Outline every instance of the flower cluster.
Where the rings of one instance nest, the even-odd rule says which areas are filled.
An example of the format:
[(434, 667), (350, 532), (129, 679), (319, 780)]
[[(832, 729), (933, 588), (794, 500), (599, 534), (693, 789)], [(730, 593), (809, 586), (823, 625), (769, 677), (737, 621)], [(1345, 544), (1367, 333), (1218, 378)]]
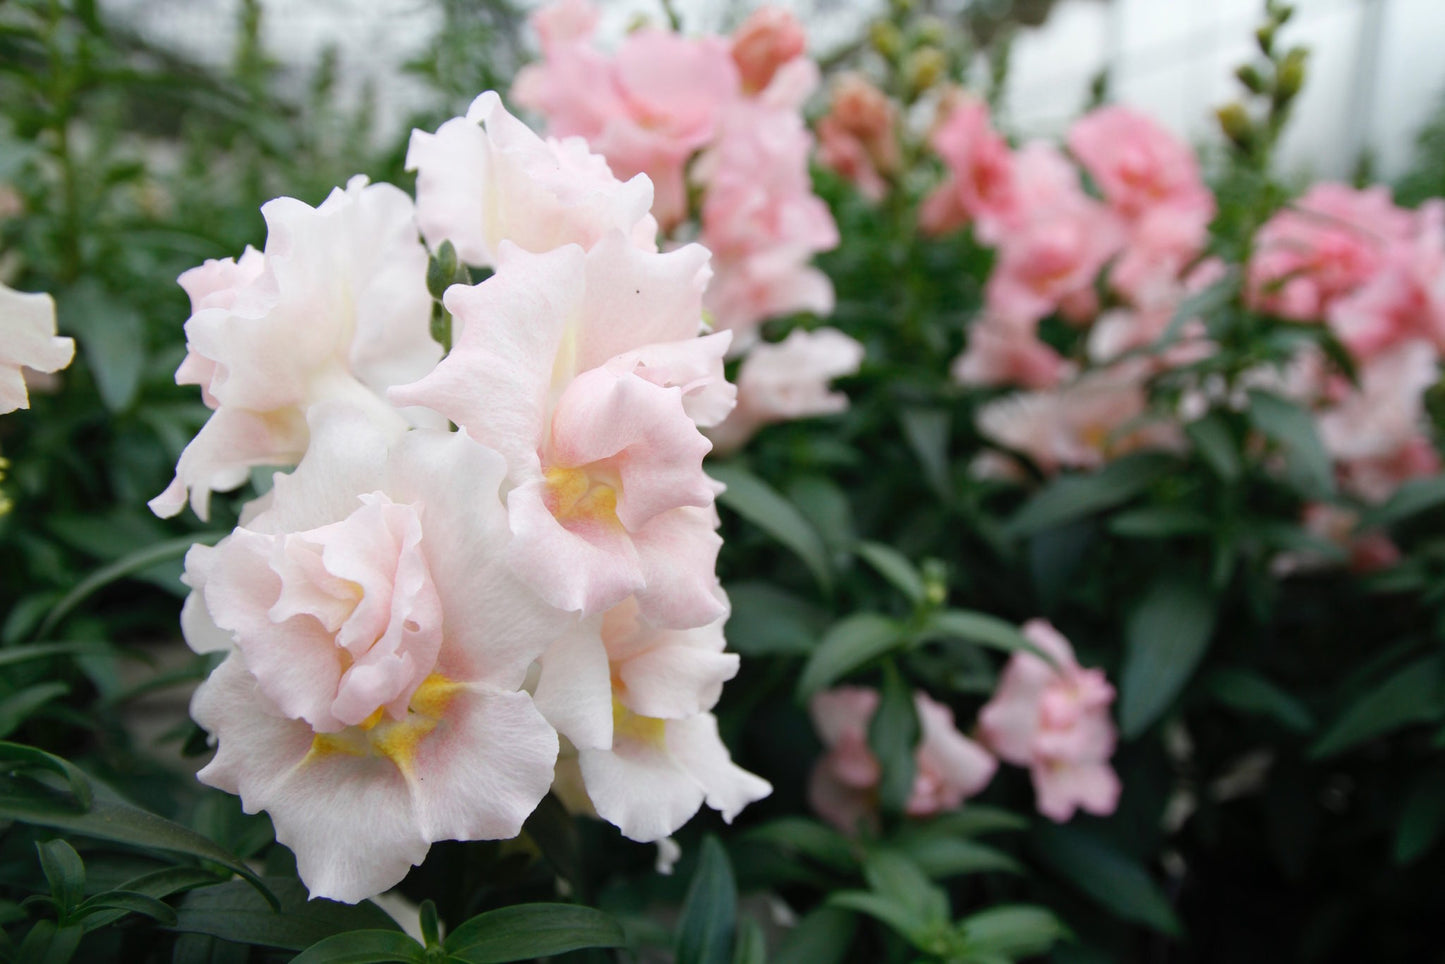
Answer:
[(678, 233), (697, 199), (696, 238), (713, 252), (715, 276), (703, 302), (717, 328), (735, 332), (733, 351), (740, 354), (756, 340), (758, 325), (767, 318), (802, 311), (828, 314), (834, 304), (831, 282), (808, 264), (813, 255), (838, 244), (837, 228), (825, 204), (813, 193), (807, 165), (813, 142), (801, 115), (802, 103), (818, 84), (817, 66), (804, 55), (805, 37), (793, 15), (767, 7), (753, 13), (730, 39), (714, 36), (688, 38), (652, 25), (633, 30), (611, 55), (598, 50), (594, 38), (599, 13), (587, 0), (562, 0), (535, 13), (532, 20), (541, 41), (543, 59), (520, 72), (512, 92), (517, 102), (543, 114), (553, 135), (582, 138), (623, 178), (645, 172), (657, 188), (652, 210), (664, 232)]
[[(1067, 640), (1045, 620), (1033, 620), (1021, 627), (1023, 634), (1048, 660), (1025, 650), (1015, 654), (1005, 668), (996, 692), (979, 714), (980, 743), (957, 731), (952, 711), (919, 691), (914, 697), (921, 734), (915, 753), (914, 782), (903, 812), (917, 818), (955, 809), (989, 785), (1000, 759), (1029, 769), (1039, 811), (1058, 823), (1069, 820), (1078, 808), (1100, 816), (1114, 812), (1122, 787), (1108, 762), (1113, 753), (1117, 733), (1108, 713), (1115, 693), (1099, 669), (1081, 669)], [(879, 693), (869, 688), (847, 686), (816, 694), (808, 705), (814, 726), (826, 749), (811, 773), (808, 801), (817, 813), (847, 833), (876, 821), (881, 766), (868, 745), (868, 726), (879, 705)]]
[[(184, 631), (194, 649), (228, 654), (194, 698), (192, 713), (218, 744), (200, 779), (241, 796), (247, 811), (267, 810), (313, 895), (355, 901), (395, 885), (436, 840), (511, 838), (572, 761), (592, 809), (637, 841), (667, 837), (706, 803), (729, 819), (771, 787), (733, 764), (710, 712), (739, 661), (723, 649), (728, 602), (716, 577), (716, 486), (701, 469), (710, 444), (698, 429), (721, 423), (735, 403), (722, 366), (732, 333), (702, 334), (710, 252), (696, 243), (659, 253), (648, 176), (622, 181), (581, 140), (541, 140), (488, 93), (434, 133), (415, 132), (407, 164), (418, 171), (418, 203), (393, 186), (356, 179), (315, 209), (287, 197), (266, 204), (266, 247), (182, 275), (193, 305), (178, 382), (199, 385), (213, 415), (181, 456), (175, 483), (151, 504), (164, 515), (191, 504), (204, 515), (211, 493), (236, 488), (256, 466), (297, 466), (242, 511), (242, 525), (214, 547), (196, 546), (187, 557)], [(434, 341), (425, 238), (493, 271), (481, 284), (452, 284), (442, 299), (454, 346)]]

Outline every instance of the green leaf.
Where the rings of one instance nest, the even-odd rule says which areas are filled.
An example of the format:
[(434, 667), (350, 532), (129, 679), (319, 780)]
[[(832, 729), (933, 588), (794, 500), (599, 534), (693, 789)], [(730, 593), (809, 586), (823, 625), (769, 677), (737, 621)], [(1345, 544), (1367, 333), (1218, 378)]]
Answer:
[(901, 851), (893, 848), (877, 848), (867, 855), (863, 865), (864, 878), (875, 895), (883, 896), (908, 906), (918, 924), (915, 933), (920, 935), (947, 923), (949, 918), (948, 898), (944, 891), (933, 885), (922, 869)]
[(196, 534), (147, 546), (96, 570), (70, 590), (56, 605), (37, 629), (37, 636), (45, 637), (71, 612), (94, 593), (116, 581), (131, 576), (160, 562), (181, 557), (195, 544), (213, 544), (227, 533), (214, 532)]
[(102, 401), (111, 412), (119, 412), (129, 408), (135, 398), (146, 362), (146, 336), (144, 320), (136, 310), (96, 284), (81, 282), (58, 302), (59, 319), (62, 329), (73, 333), (91, 371)]
[(1403, 668), (1355, 701), (1318, 740), (1309, 750), (1309, 757), (1318, 759), (1334, 755), (1375, 737), (1410, 724), (1439, 720), (1445, 713), (1442, 689), (1442, 661), (1438, 655), (1430, 655)]
[(995, 848), (966, 839), (939, 836), (910, 835), (899, 838), (897, 844), (900, 850), (909, 856), (926, 875), (934, 880), (980, 873), (997, 872), (1023, 874), (1023, 867), (1017, 861)]
[[(15, 786), (0, 788), (0, 818), (58, 829), (93, 838), (188, 855), (217, 863), (246, 879), (242, 886), (256, 887), (264, 900), (275, 902), (257, 875), (227, 851), (208, 838), (180, 825), (128, 803), (103, 785), (94, 783), (96, 791), (89, 807), (82, 809), (78, 804), (47, 788)], [(0, 744), (0, 751), (14, 744)]]
[(91, 806), (93, 799), (90, 779), (85, 773), (68, 761), (33, 747), (7, 742), (0, 742), (0, 772), (11, 773), (28, 769), (38, 769), (48, 771), (64, 777), (74, 798), (74, 804), (83, 809)]
[(945, 638), (962, 640), (1006, 652), (1029, 651), (1052, 665), (1052, 657), (1035, 647), (1013, 623), (986, 614), (963, 610), (951, 609), (930, 613), (919, 635), (924, 640)]
[(925, 944), (935, 925), (924, 919), (917, 909), (893, 897), (869, 891), (855, 891), (835, 891), (826, 900), (826, 907), (846, 909), (867, 915), (886, 924), (916, 947), (920, 947)]
[(1407, 480), (1398, 487), (1388, 501), (1362, 513), (1359, 528), (1363, 530), (1392, 525), (1445, 504), (1445, 475), (1435, 475), (1430, 477)]
[(831, 591), (832, 571), (827, 549), (822, 537), (794, 505), (753, 474), (734, 464), (708, 466), (709, 475), (727, 486), (726, 491), (718, 496), (718, 502), (760, 528), (797, 555), (825, 591)]
[(805, 699), (867, 663), (899, 648), (907, 642), (907, 632), (901, 624), (878, 613), (863, 612), (854, 614), (834, 624), (825, 635), (800, 673), (797, 692), (800, 699)]
[(991, 908), (968, 916), (960, 922), (959, 927), (969, 952), (1004, 955), (1009, 958), (1033, 957), (1045, 953), (1058, 941), (1070, 937), (1070, 932), (1052, 912), (1042, 907), (1027, 905), (1006, 905)]
[(13, 958), (14, 964), (65, 964), (72, 959), (83, 937), (83, 929), (78, 925), (58, 926), (56, 922), (48, 919), (43, 919), (36, 922), (16, 949)]
[(326, 938), (343, 932), (361, 930), (401, 930), (385, 912), (369, 902), (350, 905), (323, 899), (309, 900), (306, 888), (298, 879), (283, 877), (265, 877), (259, 881), (277, 901), (278, 909), (272, 909), (257, 889), (242, 881), (233, 881), (190, 891), (181, 900), (173, 929), (181, 932), (203, 934), (232, 942), (301, 951)]
[(1213, 531), (1217, 521), (1202, 512), (1185, 506), (1150, 506), (1119, 513), (1109, 520), (1108, 529), (1114, 535), (1127, 538), (1162, 539), (1188, 535), (1197, 535)]
[(1218, 702), (1242, 713), (1270, 717), (1292, 731), (1302, 733), (1314, 728), (1315, 721), (1307, 708), (1302, 702), (1261, 675), (1241, 668), (1226, 668), (1215, 671), (1209, 677), (1204, 687)]
[(1029, 536), (1126, 503), (1146, 490), (1177, 463), (1171, 455), (1155, 452), (1140, 452), (1116, 459), (1094, 473), (1061, 476), (1048, 483), (1020, 508), (1004, 527), (1005, 535), (1015, 539)]
[(900, 414), (900, 421), (905, 438), (923, 470), (924, 479), (945, 504), (951, 503), (953, 497), (948, 449), (950, 417), (948, 411), (916, 408), (904, 409)]
[(738, 839), (742, 841), (782, 849), (801, 855), (831, 869), (844, 873), (852, 872), (858, 866), (851, 841), (834, 829), (804, 817), (782, 817), (746, 831)]
[(1035, 841), (1040, 859), (1083, 893), (1124, 920), (1142, 924), (1167, 935), (1180, 936), (1181, 927), (1170, 903), (1144, 868), (1100, 839), (1073, 827), (1041, 826), (1035, 830)]
[(1234, 438), (1223, 417), (1215, 412), (1185, 424), (1184, 429), (1200, 456), (1222, 480), (1233, 483), (1242, 473), (1242, 465)]
[(1167, 575), (1156, 580), (1129, 614), (1125, 632), (1125, 660), (1120, 679), (1119, 723), (1126, 738), (1134, 738), (1148, 728), (1172, 703), (1202, 658), (1212, 635), (1216, 616), (1214, 598), (1204, 587), (1181, 576)]
[(1424, 773), (1406, 798), (1396, 830), (1393, 853), (1395, 863), (1402, 866), (1413, 862), (1425, 854), (1436, 844), (1445, 828), (1445, 775), (1436, 770)]
[(821, 609), (769, 584), (758, 582), (746, 582), (728, 585), (727, 591), (731, 604), (731, 613), (726, 624), (726, 635), (729, 648), (745, 657), (776, 655), (805, 655), (813, 651), (827, 626), (828, 615)]
[(726, 853), (716, 837), (709, 835), (704, 839), (699, 863), (687, 892), (678, 923), (675, 949), (677, 964), (729, 964), (733, 954), (737, 905), (737, 891), (731, 866)]
[(750, 918), (744, 918), (740, 923), (736, 948), (732, 964), (767, 964), (768, 956), (765, 936), (760, 926)]
[(923, 603), (925, 595), (925, 585), (920, 572), (906, 556), (889, 546), (874, 542), (860, 542), (855, 549), (856, 553), (915, 605)]
[(1312, 415), (1302, 407), (1282, 397), (1258, 390), (1251, 390), (1248, 414), (1253, 425), (1263, 434), (1279, 446), (1285, 458), (1287, 476), (1294, 487), (1308, 498), (1327, 498), (1335, 492), (1334, 475), (1330, 458), (1317, 433)]
[(955, 836), (964, 837), (1005, 830), (1017, 831), (1028, 828), (1029, 820), (1011, 811), (996, 807), (968, 802), (961, 809), (945, 813), (925, 822), (915, 823), (908, 828), (908, 834), (934, 838)]
[(1239, 289), (1239, 270), (1231, 267), (1218, 280), (1186, 298), (1179, 304), (1163, 332), (1147, 349), (1151, 353), (1165, 350), (1180, 337), (1188, 323), (1197, 318), (1207, 319), (1219, 313), (1232, 302)]
[(472, 964), (500, 964), (565, 953), (576, 949), (620, 947), (626, 944), (622, 928), (611, 916), (599, 910), (581, 905), (556, 903), (530, 903), (506, 907), (481, 914), (466, 921), (445, 938), (444, 947), (449, 957)]
[(73, 848), (63, 838), (37, 843), (36, 847), (43, 872), (58, 906), (62, 920), (66, 920), (83, 901), (86, 875), (82, 860)]
[(915, 775), (915, 748), (919, 739), (920, 727), (912, 691), (903, 679), (893, 661), (889, 660), (883, 665), (883, 678), (878, 706), (868, 725), (868, 744), (882, 767), (878, 791), (880, 805), (886, 813), (897, 814), (902, 812), (912, 792)]
[(785, 938), (773, 956), (773, 964), (841, 964), (853, 944), (857, 928), (854, 915), (846, 910), (824, 905), (805, 915)]
[[(119, 886), (116, 891), (131, 894), (137, 894), (157, 899), (183, 891), (219, 883), (216, 873), (198, 867), (176, 866), (145, 874), (127, 881)], [(106, 926), (124, 916), (128, 911), (122, 909), (98, 911), (87, 913), (84, 923), (85, 930), (89, 931)]]
[(292, 959), (292, 964), (391, 964), (395, 962), (414, 962), (422, 964), (428, 960), (426, 950), (407, 934), (392, 930), (358, 930), (333, 935), (317, 942)]
[[(177, 913), (168, 905), (152, 896), (118, 889), (95, 895), (81, 905), (80, 912), (85, 915), (84, 927), (88, 932), (102, 925), (91, 923), (99, 916), (97, 912), (112, 910), (120, 912), (120, 916), (131, 913), (141, 914), (164, 924), (175, 924)], [(106, 924), (119, 918), (107, 915)]]
[(50, 701), (69, 693), (70, 687), (66, 683), (54, 681), (37, 684), (15, 692), (0, 702), (0, 739), (9, 736), (15, 729), (24, 724), (35, 711)]
[(112, 651), (104, 643), (90, 642), (41, 643), (29, 645), (0, 648), (0, 666), (5, 666), (30, 660), (59, 655), (78, 654), (108, 654)]

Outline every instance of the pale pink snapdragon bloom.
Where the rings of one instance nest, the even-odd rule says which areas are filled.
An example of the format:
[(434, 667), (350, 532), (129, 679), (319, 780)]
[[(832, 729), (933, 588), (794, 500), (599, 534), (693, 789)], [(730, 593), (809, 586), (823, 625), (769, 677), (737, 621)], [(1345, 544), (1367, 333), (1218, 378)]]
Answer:
[(895, 172), (902, 161), (896, 133), (897, 110), (888, 97), (862, 74), (848, 73), (839, 77), (834, 84), (829, 112), (818, 123), (819, 161), (854, 184), (866, 199), (878, 201), (887, 193), (887, 177)]
[(754, 345), (745, 358), (737, 374), (737, 406), (725, 421), (707, 431), (715, 454), (726, 454), (739, 448), (763, 426), (777, 422), (840, 413), (848, 408), (847, 395), (829, 388), (832, 379), (857, 373), (865, 354), (862, 344), (830, 327), (810, 331), (795, 329), (780, 343)]
[(687, 630), (667, 630), (645, 618), (635, 599), (627, 599), (600, 618), (584, 622), (583, 631), (562, 636), (542, 657), (534, 698), (539, 709), (570, 743), (568, 770), (558, 775), (574, 807), (590, 806), (596, 815), (618, 827), (625, 837), (641, 842), (658, 841), (678, 830), (704, 804), (719, 811), (728, 823), (747, 805), (770, 794), (769, 783), (733, 764), (711, 713), (724, 683), (738, 672), (738, 655), (724, 652), (723, 620)]
[(420, 381), (390, 391), (393, 401), (432, 408), (507, 458), (504, 492), (513, 538), (508, 559), (551, 605), (588, 615), (604, 612), (634, 593), (646, 617), (661, 625), (683, 629), (712, 622), (725, 612), (712, 575), (720, 540), (714, 531), (714, 485), (701, 469), (710, 445), (696, 427), (720, 422), (733, 405), (734, 391), (721, 370), (729, 332), (701, 337), (701, 293), (708, 277), (706, 249), (694, 244), (663, 254), (641, 251), (618, 232), (585, 251), (573, 244), (539, 255), (503, 243), (494, 275), (476, 286), (452, 286), (443, 301), (461, 326), (452, 352)]
[[(1336, 545), (1345, 551), (1349, 571), (1358, 574), (1366, 574), (1391, 567), (1401, 559), (1401, 550), (1386, 533), (1377, 529), (1361, 530), (1359, 513), (1352, 509), (1329, 503), (1318, 502), (1305, 505), (1301, 521), (1304, 529), (1314, 536)], [(1329, 568), (1332, 561), (1322, 553), (1309, 549), (1301, 549), (1278, 554), (1271, 562), (1271, 573), (1280, 576)]]
[(193, 296), (193, 312), (186, 325), (188, 355), (176, 373), (180, 384), (198, 384), (213, 414), (179, 457), (174, 482), (149, 504), (159, 516), (177, 515), (189, 501), (199, 517), (207, 519), (210, 493), (239, 487), (254, 466), (289, 466), (300, 460), (308, 445), (307, 410), (325, 400), (342, 400), (367, 410), (375, 421), (398, 434), (427, 413), (400, 413), (381, 396), (389, 386), (417, 379), (432, 368), (443, 352), (430, 335), (431, 297), (426, 288), (427, 253), (418, 236), (410, 198), (397, 188), (358, 176), (315, 209), (293, 198), (276, 198), (261, 207), (269, 230), (263, 254), (248, 251), (239, 262), (211, 262), (183, 276), (182, 284)]
[(1431, 343), (1419, 339), (1403, 342), (1365, 362), (1359, 369), (1359, 389), (1349, 391), (1339, 402), (1317, 415), (1318, 432), (1326, 449), (1336, 461), (1343, 489), (1369, 502), (1382, 502), (1406, 479), (1439, 473), (1442, 462), (1429, 437), (1423, 393), (1440, 379), (1439, 353)]
[(587, 248), (612, 231), (621, 231), (643, 249), (656, 250), (657, 222), (651, 215), (652, 185), (641, 173), (624, 182), (614, 177), (604, 157), (591, 151), (583, 138), (542, 139), (504, 109), (497, 93), (488, 90), (474, 99), (465, 116), (447, 121), (433, 134), (413, 130), (406, 160), (407, 169), (417, 171), (417, 220), (425, 239), (433, 248), (450, 239), (463, 263), (492, 267), (502, 239), (534, 252), (543, 252), (571, 242)]
[(1015, 165), (1022, 184), (1037, 186), (1037, 190), (1026, 194), (1028, 207), (1022, 218), (1002, 224), (997, 242), (1001, 252), (984, 290), (989, 313), (1017, 323), (1037, 321), (1056, 310), (1071, 297), (1091, 288), (1102, 267), (1121, 249), (1125, 239), (1123, 224), (1108, 208), (1083, 193), (1075, 171), (1056, 149), (1038, 141), (1020, 152)]
[(757, 94), (768, 88), (781, 68), (804, 55), (806, 47), (806, 36), (801, 24), (792, 12), (782, 8), (765, 6), (755, 9), (732, 34), (731, 55), (737, 67), (744, 94)]
[(1017, 393), (986, 404), (976, 418), (980, 432), (993, 442), (1028, 456), (1044, 474), (1053, 474), (1065, 468), (1094, 469), (1123, 454), (1145, 448), (1177, 449), (1181, 443), (1179, 428), (1170, 421), (1148, 419), (1148, 395), (1145, 384), (1154, 367), (1142, 357), (1090, 371), (1073, 381), (1046, 391)]
[(1118, 736), (1108, 710), (1116, 694), (1101, 670), (1080, 668), (1069, 642), (1047, 621), (1036, 618), (1021, 628), (1030, 642), (1053, 660), (1053, 664), (1027, 651), (1016, 652), (1009, 660), (993, 697), (980, 712), (979, 723), (985, 744), (1003, 760), (1030, 769), (1038, 811), (1056, 822), (1069, 821), (1077, 808), (1102, 817), (1115, 811), (1122, 787), (1109, 762)]
[(929, 143), (948, 168), (948, 177), (923, 203), (919, 213), (920, 227), (929, 234), (941, 234), (974, 222), (978, 236), (987, 243), (996, 243), (1002, 226), (1017, 221), (1025, 201), (1026, 188), (1021, 187), (1012, 152), (1003, 137), (992, 127), (987, 103), (967, 95), (958, 95), (945, 106), (943, 118), (931, 135)]
[[(846, 833), (856, 833), (860, 823), (877, 820), (878, 806), (877, 792), (882, 770), (867, 741), (868, 726), (879, 705), (879, 694), (871, 688), (846, 686), (816, 694), (809, 702), (809, 713), (826, 752), (813, 767), (808, 786), (808, 803), (823, 818)], [(913, 696), (921, 733), (915, 752), (915, 777), (904, 811), (909, 816), (924, 817), (959, 808), (966, 798), (976, 795), (990, 783), (998, 762), (981, 746), (957, 730), (952, 710), (918, 690)]]
[(1445, 203), (1437, 200), (1425, 204), (1414, 216), (1415, 223), (1410, 237), (1388, 245), (1382, 267), (1356, 290), (1331, 302), (1327, 315), (1329, 325), (1357, 361), (1363, 361), (1404, 341), (1419, 338), (1433, 342), (1439, 350), (1445, 350)]
[(1018, 386), (1038, 390), (1053, 388), (1076, 373), (1076, 368), (1051, 347), (1037, 337), (1034, 324), (1017, 322), (990, 315), (985, 315), (969, 327), (967, 347), (951, 364), (951, 375), (959, 384), (983, 386)]
[(1413, 225), (1412, 215), (1392, 203), (1388, 189), (1382, 186), (1359, 190), (1337, 183), (1317, 183), (1294, 204), (1274, 215), (1258, 232), (1247, 270), (1246, 294), (1253, 309), (1295, 320), (1314, 321), (1325, 319), (1337, 299), (1347, 296), (1379, 272), (1392, 244), (1410, 239)]
[(0, 284), (0, 414), (30, 407), (24, 369), (53, 374), (69, 365), (74, 356), (75, 346), (72, 338), (56, 336), (56, 313), (53, 299), (48, 294), (19, 292)]
[(687, 202), (684, 169), (689, 156), (713, 139), (721, 111), (740, 95), (741, 83), (729, 44), (720, 37), (685, 38), (666, 30), (646, 26), (629, 34), (610, 58), (592, 46), (592, 37), (580, 31), (587, 22), (580, 4), (572, 3), (566, 16), (549, 23), (546, 8), (533, 17), (544, 38), (543, 59), (520, 70), (511, 93), (516, 102), (545, 115), (552, 135), (585, 137), (591, 148), (606, 157), (614, 173), (623, 178), (646, 172), (655, 186), (653, 213), (665, 231), (686, 216)]
[(1214, 214), (1214, 197), (1203, 182), (1193, 150), (1147, 116), (1124, 106), (1111, 105), (1095, 109), (1075, 122), (1067, 135), (1068, 147), (1098, 185), (1109, 205), (1128, 221), (1137, 221), (1162, 208), (1177, 217), (1201, 218), (1206, 225)]
[(396, 885), (436, 841), (512, 838), (550, 787), (558, 746), (556, 734), (521, 688), (531, 663), (576, 621), (535, 597), (505, 563), (506, 514), (497, 491), (506, 470), (501, 457), (458, 432), (417, 429), (394, 441), (361, 410), (331, 402), (308, 411), (313, 444), (293, 474), (278, 475), (267, 508), (214, 547), (196, 546), (188, 553), (186, 580), (193, 589), (183, 627), (194, 649), (229, 653), (192, 699), (191, 715), (217, 742), (217, 754), (197, 775), (203, 782), (240, 796), (246, 812), (269, 811), (279, 841), (291, 848), (310, 895), (355, 903)]

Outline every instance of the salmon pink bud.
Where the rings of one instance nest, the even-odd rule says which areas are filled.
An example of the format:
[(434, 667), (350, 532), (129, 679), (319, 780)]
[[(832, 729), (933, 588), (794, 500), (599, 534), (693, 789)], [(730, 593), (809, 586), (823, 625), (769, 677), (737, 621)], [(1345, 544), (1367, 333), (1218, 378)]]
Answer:
[(803, 54), (806, 46), (806, 37), (801, 24), (790, 11), (774, 7), (761, 7), (754, 11), (735, 32), (732, 38), (732, 58), (737, 66), (745, 93), (757, 93), (767, 88), (780, 67)]

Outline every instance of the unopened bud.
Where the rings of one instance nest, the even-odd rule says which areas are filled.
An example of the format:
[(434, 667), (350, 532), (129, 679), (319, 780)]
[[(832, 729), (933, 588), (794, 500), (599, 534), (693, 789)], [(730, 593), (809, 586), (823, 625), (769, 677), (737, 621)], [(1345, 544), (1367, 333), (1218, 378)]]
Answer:
[(915, 97), (937, 85), (947, 74), (947, 57), (938, 47), (926, 46), (914, 51), (909, 57), (904, 70), (905, 83), (910, 97)]
[(1302, 47), (1294, 47), (1286, 54), (1278, 69), (1276, 86), (1274, 96), (1276, 103), (1283, 105), (1293, 99), (1301, 91), (1305, 78), (1308, 51)]
[(428, 289), (433, 298), (440, 300), (449, 286), (453, 283), (458, 269), (458, 260), (454, 247), (450, 241), (446, 239), (428, 262), (426, 281)]
[(903, 45), (903, 38), (900, 30), (893, 22), (878, 20), (871, 24), (869, 30), (869, 38), (875, 50), (887, 59), (891, 61), (895, 60), (901, 53)]
[(1277, 25), (1272, 22), (1261, 26), (1255, 31), (1255, 37), (1260, 50), (1267, 56), (1272, 55), (1275, 36)]
[(947, 37), (947, 26), (939, 17), (929, 16), (920, 19), (915, 29), (915, 35), (917, 42), (921, 45), (942, 45)]
[(1244, 106), (1238, 102), (1233, 102), (1217, 109), (1216, 115), (1224, 133), (1234, 144), (1242, 149), (1249, 149), (1254, 143), (1254, 126)]
[(1265, 91), (1265, 82), (1257, 68), (1249, 64), (1244, 64), (1237, 68), (1235, 76), (1251, 93), (1260, 94)]

